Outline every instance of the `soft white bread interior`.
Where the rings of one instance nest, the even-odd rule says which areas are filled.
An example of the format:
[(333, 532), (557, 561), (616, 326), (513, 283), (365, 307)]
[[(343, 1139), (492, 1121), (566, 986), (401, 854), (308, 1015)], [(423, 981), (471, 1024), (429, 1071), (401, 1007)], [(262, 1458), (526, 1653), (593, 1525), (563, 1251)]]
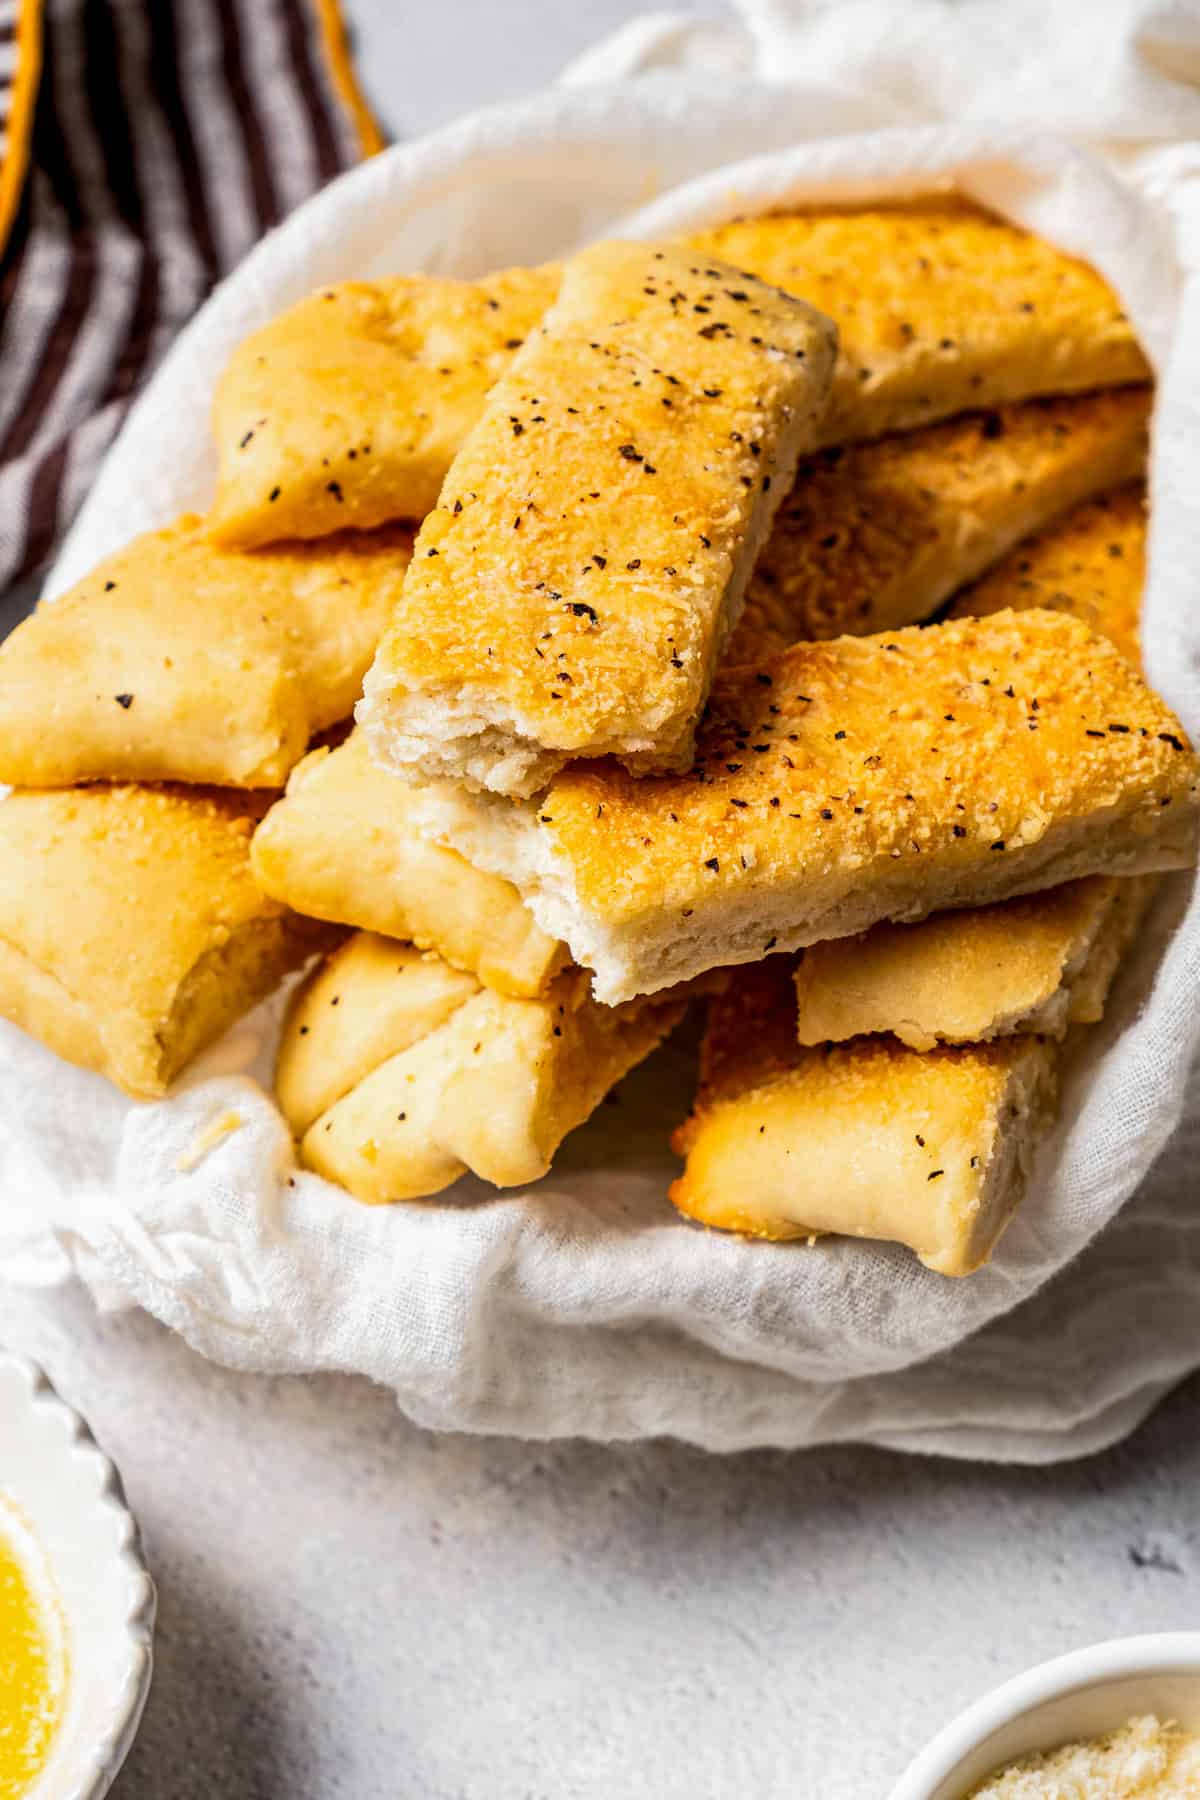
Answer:
[(678, 249), (612, 242), (592, 246), (566, 265), (560, 296), (494, 389), (419, 534), (399, 605), (367, 680), (359, 715), (378, 759), (414, 779), (456, 779), (489, 792), (535, 794), (571, 756), (613, 754), (638, 771), (685, 766), (717, 660), (740, 611), (746, 580), (825, 403), (834, 352), (834, 328), (802, 302)]
[(700, 1223), (767, 1239), (814, 1239), (826, 1233), (907, 1244), (936, 1273), (966, 1276), (986, 1261), (1026, 1190), (1037, 1145), (1055, 1117), (1057, 1047), (1037, 1037), (1012, 1037), (990, 1044), (916, 1052), (891, 1037), (865, 1037), (821, 1049), (803, 1048), (796, 1041), (792, 972), (786, 958), (772, 958), (739, 974), (710, 1005), (700, 1085), (692, 1115), (673, 1139), (687, 1166), (670, 1191), (675, 1206)]
[(542, 931), (512, 885), (419, 836), (412, 823), (418, 791), (372, 763), (363, 734), (356, 729), (339, 748), (314, 750), (293, 772), (285, 796), (270, 809), (255, 835), (251, 852), (255, 876), (265, 892), (308, 915), (374, 931), (436, 951), (456, 968), (467, 970), (498, 991), (525, 998), (541, 995), (568, 959), (565, 947)]
[(718, 682), (690, 773), (637, 780), (610, 763), (576, 765), (562, 774), (536, 804), (516, 805), (444, 785), (421, 795), (420, 828), (515, 883), (547, 933), (566, 941), (576, 961), (596, 971), (596, 995), (610, 1004), (672, 985), (711, 968), (862, 931), (881, 920), (912, 921), (946, 909), (988, 904), (1097, 873), (1132, 875), (1191, 865), (1196, 856), (1197, 763), (1178, 721), (1114, 646), (1067, 616), (1034, 610), (794, 648), (762, 666), (733, 670)]
[(357, 934), (310, 978), (294, 999), (281, 1040), (276, 1082), (280, 1103), (300, 1143), (301, 1161), (369, 1204), (416, 1199), (439, 1192), (469, 1171), (502, 1188), (532, 1181), (545, 1174), (563, 1137), (590, 1114), (616, 1081), (657, 1046), (684, 1014), (686, 999), (673, 996), (610, 1010), (591, 1000), (582, 971), (564, 971), (539, 1000), (520, 1000), (492, 993), (427, 956), (367, 934)]

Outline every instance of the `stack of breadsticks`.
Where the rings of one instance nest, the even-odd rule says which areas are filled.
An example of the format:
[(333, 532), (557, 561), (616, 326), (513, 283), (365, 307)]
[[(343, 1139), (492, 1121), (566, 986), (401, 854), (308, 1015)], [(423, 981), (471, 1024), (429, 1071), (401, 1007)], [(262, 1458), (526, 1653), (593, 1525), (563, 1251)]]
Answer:
[(663, 1120), (686, 1164), (671, 1197), (694, 1220), (773, 1239), (835, 1233), (900, 1240), (940, 1272), (962, 1275), (986, 1260), (1023, 1191), (1037, 1143), (1054, 1117), (1063, 1043), (1097, 1018), (1160, 874), (1195, 860), (1198, 766), (1179, 724), (1137, 669), (1149, 372), (1118, 301), (1090, 269), (962, 200), (941, 196), (895, 206), (825, 208), (737, 221), (680, 244), (600, 243), (562, 265), (467, 282), (410, 277), (324, 289), (241, 345), (216, 387), (219, 482), (212, 510), (138, 539), (20, 627), (0, 651), (0, 910), (0, 1012), (140, 1098), (160, 1095), (198, 1050), (317, 951), (323, 957), (293, 994), (279, 1049), (276, 1092), (304, 1163), (368, 1202), (432, 1196), (469, 1170), (502, 1187), (544, 1175), (562, 1139), (698, 1002), (709, 1010), (693, 1117)]

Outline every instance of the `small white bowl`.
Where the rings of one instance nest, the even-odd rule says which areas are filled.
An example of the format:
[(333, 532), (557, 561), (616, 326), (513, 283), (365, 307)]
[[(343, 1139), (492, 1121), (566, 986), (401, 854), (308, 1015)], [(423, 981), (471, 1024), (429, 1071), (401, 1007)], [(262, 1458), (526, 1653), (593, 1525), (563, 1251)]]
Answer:
[(974, 1785), (1023, 1756), (1071, 1742), (1093, 1738), (1124, 1725), (1132, 1716), (1153, 1714), (1200, 1733), (1200, 1631), (1129, 1637), (1090, 1646), (1038, 1666), (983, 1696), (947, 1725), (900, 1777), (888, 1800), (964, 1800)]
[(126, 1506), (119, 1476), (97, 1445), (84, 1421), (57, 1396), (43, 1372), (30, 1362), (0, 1350), (0, 1501), (7, 1500), (31, 1533), (44, 1558), (64, 1626), (68, 1667), (63, 1711), (44, 1766), (27, 1800), (99, 1800), (108, 1790), (128, 1752), (142, 1714), (151, 1679), (155, 1589), (143, 1561), (137, 1526)]

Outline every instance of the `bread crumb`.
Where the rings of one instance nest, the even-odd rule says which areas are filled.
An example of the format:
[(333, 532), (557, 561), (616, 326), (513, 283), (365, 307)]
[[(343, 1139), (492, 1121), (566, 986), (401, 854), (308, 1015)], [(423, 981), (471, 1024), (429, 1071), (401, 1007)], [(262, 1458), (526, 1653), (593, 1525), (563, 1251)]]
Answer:
[(191, 1173), (222, 1140), (242, 1127), (244, 1122), (240, 1114), (234, 1111), (226, 1111), (211, 1122), (176, 1159), (174, 1167), (180, 1173)]

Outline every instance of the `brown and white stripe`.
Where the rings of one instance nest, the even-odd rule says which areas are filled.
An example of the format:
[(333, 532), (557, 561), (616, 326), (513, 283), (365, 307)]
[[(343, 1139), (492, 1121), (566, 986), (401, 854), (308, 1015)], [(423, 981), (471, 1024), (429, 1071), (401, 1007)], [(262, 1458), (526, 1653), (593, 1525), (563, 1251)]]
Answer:
[[(0, 589), (42, 565), (74, 513), (135, 394), (172, 338), (218, 278), (293, 207), (380, 142), (349, 72), (335, 0), (43, 0), (43, 64), (21, 197), (0, 269)], [(4, 69), (17, 77), (20, 13), (38, 0), (0, 0), (0, 114), (4, 114)]]

